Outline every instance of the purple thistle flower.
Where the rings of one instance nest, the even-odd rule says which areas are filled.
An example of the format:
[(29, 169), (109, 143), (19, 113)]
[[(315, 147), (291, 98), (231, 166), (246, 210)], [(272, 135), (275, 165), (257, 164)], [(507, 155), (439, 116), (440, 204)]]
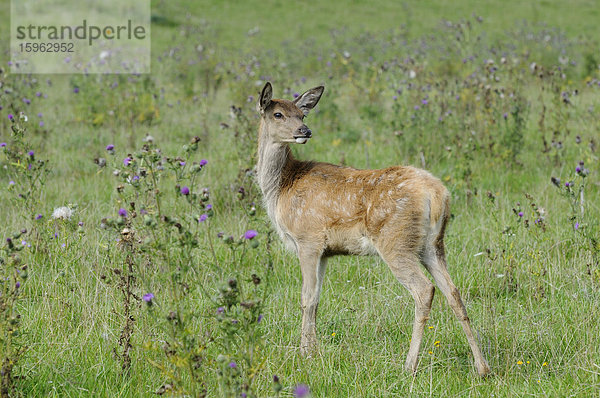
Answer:
[(508, 114), (506, 113), (504, 113), (503, 116), (504, 119), (506, 120), (508, 116)]
[(79, 93), (80, 89), (78, 87), (74, 87), (73, 91), (75, 94)]
[(264, 315), (260, 314), (257, 319), (257, 323), (260, 323), (262, 321), (263, 317), (263, 316)]
[(114, 145), (112, 144), (110, 144), (106, 146), (106, 150), (109, 151), (115, 150), (114, 149)]
[(132, 160), (130, 157), (126, 157), (123, 161), (124, 166), (127, 166), (131, 164)]
[(201, 222), (205, 222), (207, 220), (208, 216), (207, 214), (203, 214), (199, 217), (198, 221)]
[(84, 224), (81, 220), (79, 223), (78, 221), (78, 226), (83, 227)]
[(14, 115), (12, 114), (8, 114), (8, 119), (12, 121), (14, 119)]
[(183, 167), (184, 165), (185, 167), (186, 163), (185, 161), (181, 161), (180, 160), (179, 165)]
[(521, 217), (523, 217), (524, 214), (521, 210), (519, 213), (518, 211), (518, 216)]
[(576, 222), (574, 226), (575, 230), (578, 230), (579, 228), (579, 222)]
[(36, 97), (41, 97), (42, 93), (38, 91), (38, 92), (35, 93)]
[(293, 98), (298, 98), (300, 94), (296, 92), (293, 94)]
[(204, 166), (209, 162), (205, 159), (203, 159), (199, 162), (200, 166)]
[(6, 147), (7, 145), (7, 143), (6, 142), (2, 142), (1, 144), (0, 142), (0, 147)]
[(236, 362), (233, 361), (228, 364), (229, 368), (230, 368), (234, 369), (238, 367), (237, 366)]
[(32, 101), (27, 98), (24, 98), (22, 99), (25, 104), (29, 105), (31, 102)]
[(213, 206), (211, 204), (207, 204), (205, 207), (206, 210), (211, 210)]
[(218, 307), (216, 312), (218, 313), (216, 314), (222, 314), (224, 311), (224, 307)]
[(45, 125), (44, 121), (40, 121), (39, 123), (39, 127), (43, 127)]
[(19, 289), (21, 285), (19, 281), (17, 281), (15, 285), (16, 289)]
[(127, 217), (127, 212), (124, 208), (120, 208), (118, 212), (118, 215), (122, 217)]
[(295, 398), (302, 398), (306, 397), (310, 394), (310, 390), (308, 386), (304, 384), (298, 384), (294, 389), (293, 393)]
[(565, 187), (569, 187), (570, 185), (570, 183), (569, 182), (565, 182)]
[(39, 220), (43, 217), (42, 214), (37, 214), (35, 217), (36, 220)]
[(428, 100), (426, 99), (422, 99), (421, 103), (424, 105), (428, 105)]
[(257, 231), (253, 230), (247, 230), (244, 235), (244, 239), (249, 240), (253, 239), (254, 238), (258, 235)]
[(421, 108), (417, 105), (415, 105), (414, 108), (414, 110), (418, 110)]
[(15, 185), (15, 182), (11, 180), (10, 182), (9, 180), (9, 184), (10, 186)]
[(188, 187), (186, 186), (182, 186), (184, 187), (181, 187), (180, 191), (182, 195), (189, 195), (190, 191)]
[(29, 156), (32, 157), (34, 156), (34, 151), (32, 150), (31, 149), (28, 153)]
[(36, 115), (40, 118), (44, 117), (43, 116), (43, 115), (41, 112)]
[(153, 293), (145, 293), (142, 298), (146, 303), (151, 304), (154, 297), (155, 297)]
[(581, 172), (581, 168), (582, 167), (578, 166), (576, 168), (576, 173), (580, 173)]

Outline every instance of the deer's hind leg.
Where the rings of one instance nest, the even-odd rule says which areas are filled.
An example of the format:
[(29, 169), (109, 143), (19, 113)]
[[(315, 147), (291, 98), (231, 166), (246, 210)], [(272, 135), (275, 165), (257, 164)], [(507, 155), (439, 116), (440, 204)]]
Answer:
[(443, 240), (443, 238), (438, 238), (436, 243), (427, 247), (422, 259), (424, 265), (434, 278), (437, 286), (445, 297), (454, 313), (460, 322), (474, 357), (475, 366), (480, 376), (484, 376), (490, 373), (489, 365), (483, 356), (475, 338), (471, 327), (467, 312), (460, 295), (459, 291), (454, 284), (447, 270)]
[(400, 283), (409, 290), (415, 302), (415, 316), (410, 346), (404, 367), (406, 371), (416, 372), (418, 361), (418, 356), (426, 323), (429, 317), (435, 289), (432, 283), (425, 275), (420, 266), (420, 262), (417, 256), (399, 251), (397, 255), (382, 255), (384, 260)]

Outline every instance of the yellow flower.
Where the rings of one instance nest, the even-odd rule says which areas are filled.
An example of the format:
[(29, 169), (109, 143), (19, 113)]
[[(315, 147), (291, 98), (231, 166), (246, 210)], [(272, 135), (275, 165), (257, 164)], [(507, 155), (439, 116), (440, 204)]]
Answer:
[(530, 363), (529, 359), (528, 361), (526, 361), (527, 364), (531, 364)]
[(547, 366), (548, 364), (549, 363), (545, 362), (541, 365), (543, 366)]
[(428, 329), (430, 329), (430, 330), (435, 328), (433, 326), (429, 326)]
[(331, 335), (332, 337), (336, 335), (336, 334), (334, 331)]
[(522, 365), (523, 363), (523, 362), (519, 360), (518, 362), (517, 360), (517, 363), (518, 365)]
[(434, 346), (439, 347), (440, 345), (440, 341), (439, 340), (434, 342)]
[(431, 351), (427, 352), (430, 354), (428, 355), (433, 355), (433, 352)]

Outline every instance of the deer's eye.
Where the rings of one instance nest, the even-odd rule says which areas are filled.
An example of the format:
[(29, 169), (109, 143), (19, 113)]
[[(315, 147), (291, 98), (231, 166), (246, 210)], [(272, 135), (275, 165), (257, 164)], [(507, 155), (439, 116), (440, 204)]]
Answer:
[(284, 118), (283, 117), (282, 113), (278, 112), (276, 112), (275, 114), (274, 112), (274, 116), (277, 120), (278, 119)]

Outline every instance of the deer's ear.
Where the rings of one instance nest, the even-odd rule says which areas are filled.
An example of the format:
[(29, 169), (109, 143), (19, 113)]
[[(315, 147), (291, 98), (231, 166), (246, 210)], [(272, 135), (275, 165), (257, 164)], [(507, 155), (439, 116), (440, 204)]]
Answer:
[(270, 83), (271, 82), (267, 82), (263, 88), (259, 99), (257, 103), (257, 110), (260, 114), (264, 114), (264, 112), (269, 105), (271, 101), (272, 97), (272, 87)]
[(322, 95), (324, 91), (324, 86), (318, 86), (307, 91), (294, 100), (294, 102), (299, 109), (306, 115), (308, 114), (310, 110), (316, 106)]

